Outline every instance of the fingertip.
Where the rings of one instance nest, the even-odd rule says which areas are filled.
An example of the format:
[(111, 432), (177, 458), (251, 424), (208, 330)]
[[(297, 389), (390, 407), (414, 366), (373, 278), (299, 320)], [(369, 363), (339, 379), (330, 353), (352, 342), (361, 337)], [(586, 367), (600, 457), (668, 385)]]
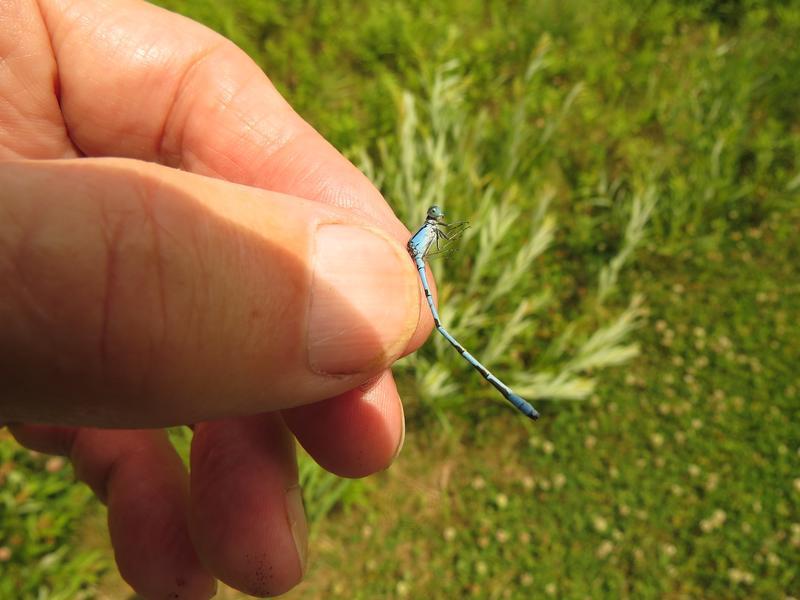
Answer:
[(386, 469), (399, 454), (404, 438), (405, 429), (402, 405), (391, 372), (385, 371), (372, 381), (360, 387), (323, 401), (282, 411), (285, 421), (303, 447), (320, 466), (337, 475), (350, 478), (360, 478)]
[(258, 596), (272, 596), (284, 593), (299, 583), (303, 575), (307, 550), (307, 528), (298, 484), (298, 476), (294, 453), (294, 442), (278, 414), (270, 413), (257, 416), (201, 423), (196, 426), (191, 452), (191, 466), (190, 527), (195, 546), (204, 563), (221, 581), (247, 594)]
[(314, 272), (310, 294), (310, 309), (308, 319), (308, 346), (310, 367), (316, 372), (332, 374), (374, 373), (377, 369), (386, 367), (401, 354), (415, 331), (419, 320), (416, 277), (408, 256), (395, 240), (375, 228), (341, 224), (324, 224), (318, 228), (314, 237), (315, 249), (313, 261)]

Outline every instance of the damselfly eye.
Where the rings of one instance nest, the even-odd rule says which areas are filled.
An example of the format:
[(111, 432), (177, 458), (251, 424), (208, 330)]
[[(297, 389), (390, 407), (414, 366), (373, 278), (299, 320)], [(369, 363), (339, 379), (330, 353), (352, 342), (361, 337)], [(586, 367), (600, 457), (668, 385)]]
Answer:
[(432, 205), (428, 210), (428, 218), (437, 219), (435, 220), (441, 219), (444, 215), (443, 211), (436, 205)]

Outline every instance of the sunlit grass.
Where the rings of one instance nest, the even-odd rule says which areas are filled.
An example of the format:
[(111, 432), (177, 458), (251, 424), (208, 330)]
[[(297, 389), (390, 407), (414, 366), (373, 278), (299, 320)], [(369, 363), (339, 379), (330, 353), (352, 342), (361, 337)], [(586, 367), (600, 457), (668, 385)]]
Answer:
[[(800, 7), (795, 2), (650, 2), (551, 0), (511, 5), (507, 2), (288, 3), (164, 0), (163, 4), (202, 19), (239, 43), (263, 66), (297, 109), (366, 171), (411, 229), (420, 223), (429, 204), (441, 204), (450, 219), (472, 221), (455, 255), (433, 263), (443, 320), (469, 349), (536, 402), (544, 417), (534, 425), (517, 416), (438, 335), (396, 369), (409, 423), (405, 450), (393, 469), (360, 483), (337, 480), (302, 457), (301, 473), (312, 524), (311, 572), (294, 597), (501, 598), (790, 598), (800, 594), (800, 384), (796, 375), (800, 357), (800, 131), (798, 127)], [(0, 585), (25, 592), (13, 597), (54, 597), (57, 590), (91, 589), (111, 558), (73, 541), (88, 495), (71, 485), (67, 468), (55, 469), (2, 441), (3, 472), (6, 478), (0, 537)], [(57, 523), (42, 539), (37, 523)]]

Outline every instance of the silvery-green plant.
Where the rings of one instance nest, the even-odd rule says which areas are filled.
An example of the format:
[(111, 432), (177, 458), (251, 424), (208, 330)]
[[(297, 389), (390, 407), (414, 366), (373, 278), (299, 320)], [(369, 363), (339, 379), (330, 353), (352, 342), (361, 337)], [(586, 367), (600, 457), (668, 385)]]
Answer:
[[(641, 317), (641, 298), (635, 297), (623, 312), (613, 317), (602, 304), (617, 285), (619, 273), (643, 238), (646, 225), (656, 201), (651, 187), (632, 199), (628, 227), (620, 250), (597, 275), (597, 289), (572, 323), (568, 323), (540, 358), (527, 349), (547, 319), (547, 311), (559, 310), (556, 296), (538, 272), (536, 264), (553, 244), (559, 226), (551, 206), (557, 191), (545, 181), (533, 182), (528, 171), (537, 167), (530, 154), (541, 153), (581, 94), (581, 83), (569, 89), (557, 111), (533, 128), (523, 94), (511, 116), (511, 134), (505, 157), (499, 162), (484, 138), (488, 113), (470, 114), (463, 99), (470, 85), (456, 63), (447, 63), (437, 70), (424, 100), (406, 91), (399, 94), (397, 135), (381, 141), (374, 153), (360, 152), (357, 157), (361, 167), (381, 189), (411, 229), (423, 221), (428, 206), (440, 204), (450, 220), (468, 219), (473, 227), (467, 230), (454, 257), (431, 264), (436, 277), (442, 321), (463, 344), (490, 367), (507, 376), (514, 389), (530, 399), (584, 399), (593, 391), (599, 369), (623, 363), (637, 354), (638, 347), (625, 341)], [(468, 367), (445, 341), (436, 336), (419, 352), (400, 361), (399, 369), (413, 373), (420, 400), (439, 414), (466, 401), (470, 396), (495, 397), (466, 371)], [(545, 83), (537, 76), (547, 68), (547, 44), (539, 49), (521, 80), (530, 95)]]
[(655, 187), (649, 186), (641, 193), (637, 193), (633, 197), (630, 217), (625, 232), (623, 243), (620, 250), (600, 272), (598, 296), (600, 301), (604, 300), (608, 294), (616, 285), (620, 270), (631, 257), (635, 249), (640, 243), (644, 236), (645, 228), (656, 205)]

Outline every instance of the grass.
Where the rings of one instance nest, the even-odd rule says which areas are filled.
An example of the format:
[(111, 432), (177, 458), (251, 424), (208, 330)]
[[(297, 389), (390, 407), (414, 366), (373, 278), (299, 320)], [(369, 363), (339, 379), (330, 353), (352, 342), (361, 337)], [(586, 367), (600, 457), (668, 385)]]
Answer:
[[(786, 259), (799, 248), (796, 244), (785, 253), (756, 254), (783, 226), (774, 221), (737, 241), (732, 240), (719, 255), (681, 259), (653, 285), (648, 322), (635, 336), (645, 350), (629, 367), (606, 374), (587, 404), (562, 406), (530, 430), (515, 426), (513, 418), (458, 424), (450, 437), (431, 427), (410, 431), (405, 452), (398, 465), (375, 481), (370, 503), (350, 508), (323, 525), (309, 581), (296, 597), (434, 597), (527, 598), (789, 597), (797, 589), (800, 558), (797, 475), (799, 459), (796, 431), (798, 390), (785, 354), (759, 352), (763, 344), (791, 345), (796, 329), (788, 325), (793, 287), (785, 296), (753, 280), (756, 272), (764, 273), (758, 281), (798, 281), (797, 268)], [(640, 269), (656, 268), (661, 261), (644, 259)], [(698, 263), (704, 264), (705, 277), (696, 277)], [(375, 507), (393, 506), (389, 517)], [(686, 305), (698, 311), (687, 319)], [(739, 268), (741, 260), (750, 260), (750, 268)]]
[(94, 549), (74, 551), (74, 545), (80, 533), (80, 521), (90, 507), (96, 510), (90, 502), (91, 493), (88, 489), (73, 484), (69, 468), (62, 457), (49, 457), (19, 449), (9, 434), (4, 429), (0, 434), (0, 544), (0, 598), (36, 598), (40, 597), (68, 600), (92, 597), (91, 590), (97, 584), (106, 568), (107, 559)]
[[(787, 598), (800, 596), (800, 380), (800, 169), (798, 3), (757, 1), (541, 2), (364, 3), (162, 0), (162, 4), (207, 22), (245, 48), (265, 69), (297, 109), (373, 178), (408, 225), (416, 224), (428, 203), (440, 202), (452, 217), (474, 222), (455, 257), (433, 264), (441, 290), (443, 317), (465, 344), (532, 397), (560, 398), (537, 402), (544, 419), (529, 425), (501, 404), (438, 338), (397, 368), (409, 423), (405, 450), (393, 469), (362, 482), (340, 482), (305, 461), (301, 470), (313, 524), (310, 573), (291, 597), (668, 598)], [(65, 469), (1, 441), (0, 455), (4, 480), (0, 517), (0, 597), (73, 597), (120, 588), (99, 579), (110, 561), (80, 529), (80, 516), (99, 511)]]

